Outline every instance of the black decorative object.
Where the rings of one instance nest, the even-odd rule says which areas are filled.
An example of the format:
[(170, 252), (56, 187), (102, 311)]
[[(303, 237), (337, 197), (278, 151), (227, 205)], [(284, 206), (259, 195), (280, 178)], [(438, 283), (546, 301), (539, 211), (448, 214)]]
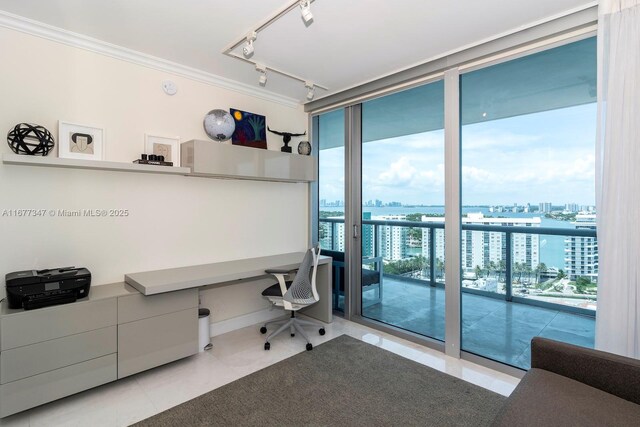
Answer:
[(281, 147), (281, 151), (284, 152), (290, 153), (292, 152), (292, 148), (288, 146), (288, 144), (291, 140), (292, 135), (293, 136), (302, 136), (306, 135), (306, 131), (303, 133), (294, 134), (294, 133), (275, 131), (272, 130), (267, 127), (268, 130), (273, 133), (282, 136), (284, 145), (285, 146)]
[(302, 155), (310, 155), (312, 147), (309, 141), (301, 141), (298, 146), (298, 153)]
[(8, 132), (7, 139), (9, 145), (16, 154), (29, 155), (36, 155), (47, 156), (51, 150), (56, 145), (52, 135), (47, 129), (42, 126), (25, 123), (21, 123), (16, 125), (13, 129)]

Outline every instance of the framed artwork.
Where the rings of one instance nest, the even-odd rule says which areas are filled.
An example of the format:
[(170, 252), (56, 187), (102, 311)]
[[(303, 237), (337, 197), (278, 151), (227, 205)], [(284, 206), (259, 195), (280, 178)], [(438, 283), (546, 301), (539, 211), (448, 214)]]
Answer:
[(180, 162), (179, 153), (180, 137), (167, 137), (148, 134), (145, 134), (145, 154), (152, 154), (164, 156), (164, 161), (169, 162), (173, 162), (173, 167), (180, 167)]
[(263, 149), (267, 149), (266, 126), (266, 120), (265, 116), (260, 115), (231, 108), (230, 112), (235, 122), (235, 130), (232, 136), (232, 144)]
[(60, 158), (94, 160), (103, 160), (105, 144), (105, 134), (104, 129), (91, 126), (59, 121), (58, 136), (58, 155)]

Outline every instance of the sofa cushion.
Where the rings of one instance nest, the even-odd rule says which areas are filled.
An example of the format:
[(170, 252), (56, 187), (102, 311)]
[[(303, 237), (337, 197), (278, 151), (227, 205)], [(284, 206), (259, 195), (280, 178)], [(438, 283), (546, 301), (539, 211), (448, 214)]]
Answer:
[(591, 426), (638, 426), (640, 421), (640, 405), (633, 403), (566, 377), (545, 370), (533, 368), (527, 373), (507, 401), (494, 421), (494, 426), (578, 426), (582, 427)]

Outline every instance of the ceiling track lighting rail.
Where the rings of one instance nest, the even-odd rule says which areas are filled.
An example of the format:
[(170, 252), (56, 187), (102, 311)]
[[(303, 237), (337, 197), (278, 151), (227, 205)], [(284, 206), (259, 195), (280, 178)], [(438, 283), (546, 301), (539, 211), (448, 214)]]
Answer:
[(267, 81), (267, 75), (266, 70), (267, 72), (266, 66), (265, 66), (261, 64), (255, 64), (256, 69), (259, 73), (259, 79), (258, 81), (260, 86), (265, 86)]
[[(258, 24), (255, 29), (242, 38), (235, 41), (228, 45), (222, 52), (225, 55), (254, 65), (257, 72), (259, 73), (258, 84), (265, 87), (267, 80), (267, 70), (287, 77), (302, 82), (308, 90), (306, 98), (311, 101), (314, 97), (316, 88), (328, 91), (328, 88), (319, 84), (311, 82), (307, 79), (257, 62), (251, 59), (255, 51), (254, 42), (257, 40), (259, 32), (264, 30), (279, 19), (294, 9), (300, 7), (301, 18), (308, 27), (313, 21), (313, 15), (311, 11), (311, 3), (315, 0), (297, 0), (282, 8)], [(233, 51), (244, 43), (241, 55)]]

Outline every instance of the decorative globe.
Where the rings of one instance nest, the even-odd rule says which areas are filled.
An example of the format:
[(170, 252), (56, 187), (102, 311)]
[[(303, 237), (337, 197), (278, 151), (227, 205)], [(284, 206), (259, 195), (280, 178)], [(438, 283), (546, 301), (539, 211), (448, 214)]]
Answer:
[(213, 109), (205, 117), (203, 122), (204, 130), (210, 138), (216, 141), (224, 141), (230, 139), (235, 129), (235, 122), (232, 116), (226, 111), (219, 109)]
[(42, 126), (28, 123), (18, 123), (13, 129), (8, 132), (7, 139), (9, 145), (16, 154), (47, 156), (55, 144), (53, 136), (47, 129)]

